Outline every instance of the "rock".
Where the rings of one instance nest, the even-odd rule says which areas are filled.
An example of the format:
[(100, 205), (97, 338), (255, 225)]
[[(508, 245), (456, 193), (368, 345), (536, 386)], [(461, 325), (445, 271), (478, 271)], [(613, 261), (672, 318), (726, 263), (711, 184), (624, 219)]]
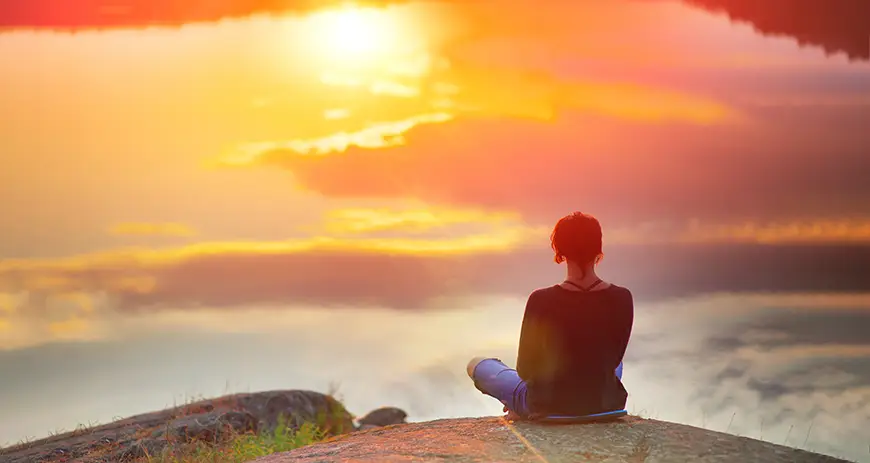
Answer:
[(408, 416), (406, 412), (401, 409), (394, 407), (383, 407), (372, 411), (358, 420), (361, 429), (364, 427), (380, 427), (405, 423), (405, 420)]
[(511, 423), (501, 418), (480, 418), (450, 419), (396, 426), (351, 434), (291, 451), (258, 458), (254, 463), (405, 462), (476, 462), (487, 461), (510, 462), (606, 462), (611, 463), (732, 462), (807, 463), (844, 462), (835, 458), (752, 439), (661, 421), (627, 417), (613, 422), (571, 425), (547, 425), (523, 422)]
[(60, 434), (23, 445), (0, 449), (0, 461), (5, 463), (56, 462), (123, 462), (160, 454), (167, 445), (197, 441), (211, 442), (222, 441), (234, 433), (258, 431), (273, 431), (282, 418), (293, 429), (307, 422), (315, 423), (330, 436), (354, 431), (352, 415), (334, 398), (317, 392), (301, 390), (277, 390), (257, 393), (237, 394), (202, 401), (161, 411), (134, 416), (107, 424)]
[(330, 396), (311, 391), (294, 390), (296, 391), (276, 391), (228, 396), (218, 400), (235, 403), (238, 409), (248, 411), (259, 419), (259, 428), (270, 432), (274, 430), (282, 416), (294, 430), (305, 423), (315, 423), (330, 435), (335, 435), (354, 431), (352, 416), (339, 401)]
[(187, 443), (198, 441), (213, 443), (224, 442), (235, 435), (251, 432), (256, 432), (258, 428), (258, 420), (252, 413), (245, 411), (231, 411), (227, 412), (211, 412), (199, 415), (186, 416), (171, 422), (165, 433), (159, 433), (154, 437), (159, 438), (163, 436), (169, 437), (168, 441), (174, 440)]

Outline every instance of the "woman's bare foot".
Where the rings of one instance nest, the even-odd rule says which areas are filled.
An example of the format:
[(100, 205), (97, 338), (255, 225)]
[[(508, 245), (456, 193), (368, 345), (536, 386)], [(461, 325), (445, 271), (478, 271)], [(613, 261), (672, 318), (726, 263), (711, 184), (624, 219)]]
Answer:
[(467, 373), (470, 378), (473, 378), (473, 374), (475, 369), (478, 364), (487, 359), (486, 357), (475, 357), (468, 362), (467, 369)]

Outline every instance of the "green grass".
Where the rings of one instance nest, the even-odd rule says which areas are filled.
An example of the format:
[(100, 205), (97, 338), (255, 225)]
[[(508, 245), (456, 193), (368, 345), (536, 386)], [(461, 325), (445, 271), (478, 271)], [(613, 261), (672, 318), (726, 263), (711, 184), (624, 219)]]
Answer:
[(251, 433), (235, 435), (228, 442), (217, 444), (198, 443), (165, 448), (161, 455), (147, 457), (143, 461), (149, 463), (239, 463), (249, 461), (265, 455), (292, 450), (310, 444), (321, 441), (326, 437), (326, 433), (320, 430), (317, 425), (310, 423), (305, 423), (297, 431), (287, 425), (286, 420), (282, 417), (274, 431), (270, 433)]

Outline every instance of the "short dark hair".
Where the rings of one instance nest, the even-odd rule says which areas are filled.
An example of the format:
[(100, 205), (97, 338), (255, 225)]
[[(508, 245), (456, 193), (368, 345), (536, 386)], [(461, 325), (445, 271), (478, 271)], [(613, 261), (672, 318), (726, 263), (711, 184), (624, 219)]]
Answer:
[(557, 264), (566, 260), (570, 260), (580, 264), (585, 264), (598, 261), (603, 256), (602, 245), (602, 231), (599, 221), (591, 215), (579, 212), (574, 212), (561, 218), (556, 224), (551, 235), (551, 245), (555, 254), (554, 259)]

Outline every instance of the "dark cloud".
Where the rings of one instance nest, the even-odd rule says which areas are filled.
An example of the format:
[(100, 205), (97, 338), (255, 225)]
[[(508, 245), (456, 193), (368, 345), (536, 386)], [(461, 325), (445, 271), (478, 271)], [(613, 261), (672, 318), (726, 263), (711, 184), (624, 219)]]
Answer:
[[(688, 357), (711, 363), (724, 362), (709, 383), (695, 398), (710, 397), (713, 391), (722, 387), (723, 381), (736, 380), (747, 390), (756, 392), (764, 403), (789, 396), (819, 393), (836, 396), (851, 388), (862, 388), (870, 386), (870, 332), (866, 328), (870, 323), (870, 307), (845, 309), (835, 306), (780, 307), (766, 308), (762, 303), (749, 315), (722, 326), (722, 330), (711, 334), (696, 353), (687, 352)], [(757, 364), (758, 359), (769, 355), (778, 359), (772, 363)], [(748, 357), (736, 358), (738, 349)], [(865, 405), (870, 405), (870, 397), (866, 397)]]
[[(761, 379), (749, 376), (746, 381), (746, 387), (750, 390), (757, 392), (762, 401), (776, 400), (789, 395), (807, 395), (818, 393), (835, 396), (849, 389), (870, 386), (870, 356), (860, 359), (828, 359), (825, 365), (814, 365), (808, 368), (797, 368), (779, 377)], [(870, 406), (870, 396), (862, 404)]]
[(864, 0), (770, 0), (761, 2), (754, 0), (684, 0), (686, 3), (726, 14), (733, 20), (750, 24), (761, 33), (767, 35), (792, 37), (802, 44), (822, 47), (829, 53), (844, 53), (852, 59), (859, 60), (870, 60), (870, 3)]
[[(342, 3), (335, 0), (232, 0), (226, 1), (134, 0), (118, 1), (96, 0), (8, 0), (0, 3), (0, 27), (76, 29), (118, 27), (140, 27), (152, 25), (178, 25), (197, 22), (210, 22), (226, 18), (247, 16), (255, 14), (306, 11)], [(733, 20), (750, 23), (759, 32), (768, 35), (784, 35), (792, 37), (800, 43), (821, 47), (830, 53), (843, 52), (853, 59), (870, 59), (870, 8), (865, 0), (782, 0), (759, 2), (752, 0), (684, 0), (687, 4), (727, 14)], [(368, 0), (357, 4), (380, 5), (408, 3), (408, 0)]]
[(715, 375), (715, 380), (720, 381), (736, 378), (742, 378), (746, 373), (749, 367), (749, 363), (745, 361), (734, 360), (727, 363), (721, 371)]
[(614, 247), (613, 252), (607, 252), (601, 268), (637, 288), (641, 294), (665, 297), (728, 291), (764, 292), (768, 291), (797, 292), (809, 291), (858, 292), (870, 289), (870, 284), (864, 276), (870, 261), (870, 246), (771, 246), (770, 245), (701, 245), (695, 246), (675, 245)]
[(318, 4), (327, 5), (328, 1), (284, 0), (234, 0), (224, 1), (194, 0), (190, 1), (168, 0), (133, 0), (119, 1), (97, 0), (9, 0), (0, 3), (0, 26), (27, 28), (47, 28), (70, 29), (141, 27), (155, 25), (170, 25), (177, 26), (189, 23), (218, 21), (225, 18), (242, 17), (263, 13), (280, 13), (297, 9), (313, 8)]
[(808, 310), (789, 313), (788, 317), (776, 316), (759, 317), (743, 326), (748, 330), (779, 330), (788, 336), (771, 337), (767, 339), (755, 340), (752, 344), (758, 347), (771, 348), (791, 344), (807, 344), (811, 345), (828, 344), (870, 344), (870, 330), (866, 329), (870, 324), (870, 315), (859, 312), (838, 313), (836, 317), (831, 317), (831, 311), (822, 311)]

